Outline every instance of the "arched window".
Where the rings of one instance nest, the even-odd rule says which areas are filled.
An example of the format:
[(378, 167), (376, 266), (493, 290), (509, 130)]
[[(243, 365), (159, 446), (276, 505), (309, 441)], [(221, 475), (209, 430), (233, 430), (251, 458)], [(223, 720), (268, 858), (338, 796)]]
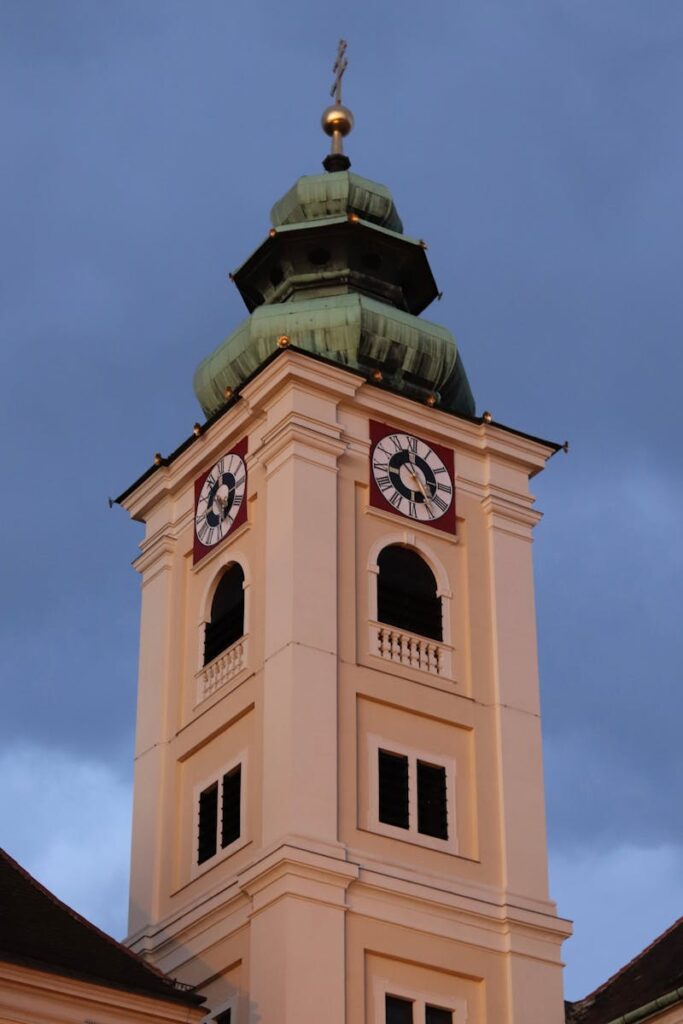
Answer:
[(224, 573), (215, 592), (211, 608), (211, 616), (205, 627), (204, 658), (205, 665), (238, 640), (244, 634), (244, 574), (240, 564), (234, 563)]
[(424, 560), (414, 550), (398, 545), (390, 545), (381, 551), (378, 558), (378, 621), (439, 641), (443, 640), (441, 599), (437, 595), (437, 585), (433, 572)]

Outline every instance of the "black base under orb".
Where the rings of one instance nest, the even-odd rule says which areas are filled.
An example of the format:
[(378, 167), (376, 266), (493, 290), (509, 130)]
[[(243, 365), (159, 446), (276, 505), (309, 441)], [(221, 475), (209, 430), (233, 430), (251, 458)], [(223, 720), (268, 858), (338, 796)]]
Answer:
[(329, 173), (348, 170), (351, 165), (350, 159), (344, 154), (337, 154), (329, 153), (322, 162), (324, 168)]

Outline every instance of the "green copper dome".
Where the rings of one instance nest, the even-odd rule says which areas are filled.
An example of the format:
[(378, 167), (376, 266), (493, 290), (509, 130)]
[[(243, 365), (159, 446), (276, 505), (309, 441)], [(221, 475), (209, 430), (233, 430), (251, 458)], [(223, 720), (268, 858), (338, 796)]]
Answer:
[(383, 386), (418, 401), (438, 401), (439, 408), (469, 416), (475, 414), (474, 402), (456, 344), (449, 331), (418, 316), (439, 295), (422, 242), (406, 237), (389, 189), (345, 170), (334, 169), (331, 173), (301, 177), (272, 208), (270, 234), (231, 276), (251, 315), (196, 369), (194, 391), (207, 417), (214, 415), (226, 404), (225, 390), (234, 390), (254, 374), (277, 349), (277, 338), (286, 334), (293, 346), (370, 376), (380, 370)]
[(367, 221), (401, 234), (404, 228), (394, 205), (390, 191), (383, 185), (368, 180), (348, 171), (303, 176), (271, 209), (271, 222), (274, 228), (342, 215), (354, 214)]
[(365, 373), (381, 367), (386, 383), (411, 397), (422, 398), (433, 391), (440, 393), (441, 407), (473, 411), (474, 404), (454, 339), (446, 329), (363, 295), (352, 293), (278, 305), (261, 305), (215, 351), (200, 364), (195, 374), (194, 388), (208, 417), (225, 405), (224, 388), (237, 388), (277, 349), (277, 338), (285, 333), (296, 347)]

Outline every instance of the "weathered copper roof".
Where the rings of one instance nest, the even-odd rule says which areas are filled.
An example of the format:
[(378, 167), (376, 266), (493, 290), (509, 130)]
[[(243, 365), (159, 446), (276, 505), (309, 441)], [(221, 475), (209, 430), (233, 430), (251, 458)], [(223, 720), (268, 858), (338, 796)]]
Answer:
[(294, 185), (271, 209), (271, 224), (276, 228), (286, 225), (299, 224), (314, 220), (353, 213), (368, 221), (401, 234), (403, 227), (389, 189), (385, 186), (348, 171), (301, 176)]
[(282, 304), (260, 306), (197, 369), (194, 380), (195, 392), (207, 417), (213, 415), (225, 404), (224, 391), (226, 387), (236, 388), (255, 372), (276, 349), (278, 336), (286, 335), (297, 348), (367, 374), (374, 368), (381, 368), (386, 385), (411, 397), (424, 397), (431, 392), (440, 393), (440, 409), (470, 415), (474, 414), (474, 403), (460, 361), (454, 338), (445, 328), (363, 295), (351, 293)]
[(383, 380), (400, 394), (438, 404), (440, 409), (471, 417), (476, 409), (463, 364), (450, 332), (418, 318), (420, 314), (439, 294), (422, 241), (406, 238), (389, 189), (343, 169), (329, 173), (301, 177), (271, 211), (273, 227), (264, 241), (231, 276), (251, 316), (199, 365), (194, 380), (195, 392), (205, 414), (212, 417), (226, 404), (232, 391), (253, 375), (276, 350), (278, 338), (285, 336), (293, 346), (368, 375), (380, 373)]

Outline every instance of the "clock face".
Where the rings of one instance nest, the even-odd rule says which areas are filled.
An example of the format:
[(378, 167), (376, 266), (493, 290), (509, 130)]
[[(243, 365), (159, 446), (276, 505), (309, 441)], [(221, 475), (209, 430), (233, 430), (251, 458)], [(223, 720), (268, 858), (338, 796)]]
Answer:
[(194, 563), (198, 561), (224, 539), (232, 528), (246, 518), (246, 497), (247, 473), (245, 461), (246, 445), (241, 445), (223, 457), (195, 482)]
[(389, 507), (407, 518), (453, 532), (455, 528), (454, 503), (453, 459), (452, 452), (431, 444), (411, 434), (392, 430), (377, 424), (371, 424), (372, 430), (371, 469), (374, 486), (372, 490), (372, 504), (378, 507)]

